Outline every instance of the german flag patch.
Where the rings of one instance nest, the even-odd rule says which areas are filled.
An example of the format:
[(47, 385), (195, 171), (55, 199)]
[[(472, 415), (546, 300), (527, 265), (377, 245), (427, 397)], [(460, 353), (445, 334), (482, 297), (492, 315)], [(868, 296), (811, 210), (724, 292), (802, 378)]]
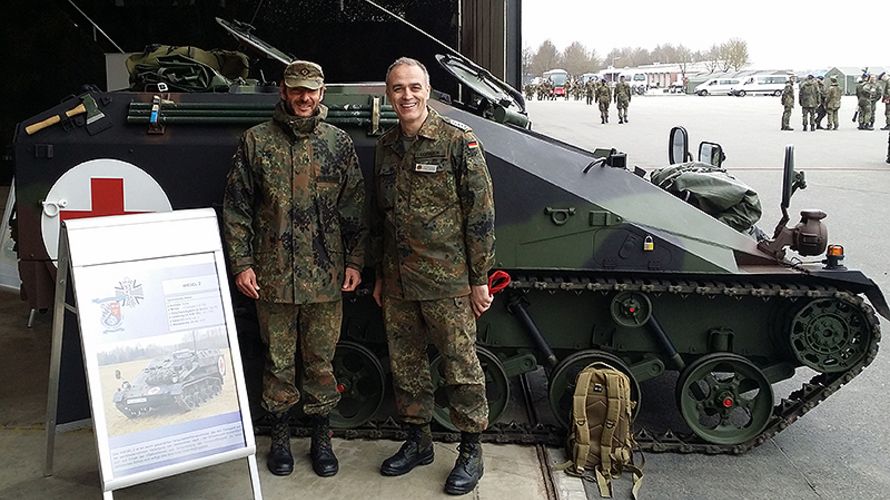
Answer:
[(479, 147), (478, 141), (474, 140), (469, 141), (467, 144), (468, 149), (475, 149)]

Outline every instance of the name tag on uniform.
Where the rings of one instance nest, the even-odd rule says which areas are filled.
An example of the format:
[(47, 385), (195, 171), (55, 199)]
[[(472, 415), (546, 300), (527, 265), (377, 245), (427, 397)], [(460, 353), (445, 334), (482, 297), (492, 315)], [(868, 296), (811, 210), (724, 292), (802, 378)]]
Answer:
[(415, 167), (415, 172), (428, 173), (436, 173), (438, 170), (438, 165), (432, 164), (427, 164), (417, 163)]

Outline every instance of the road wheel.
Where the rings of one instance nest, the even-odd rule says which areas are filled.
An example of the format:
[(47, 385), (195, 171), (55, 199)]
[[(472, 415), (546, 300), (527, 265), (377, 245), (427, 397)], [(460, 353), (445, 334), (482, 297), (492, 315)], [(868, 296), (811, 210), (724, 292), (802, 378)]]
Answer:
[(697, 94), (700, 96), (708, 96), (709, 94), (707, 90), (702, 90)]

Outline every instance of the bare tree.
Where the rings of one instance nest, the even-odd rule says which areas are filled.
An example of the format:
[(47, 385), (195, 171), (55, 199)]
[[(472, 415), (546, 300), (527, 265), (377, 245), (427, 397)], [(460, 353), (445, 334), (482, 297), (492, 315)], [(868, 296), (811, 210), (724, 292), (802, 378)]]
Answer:
[(709, 50), (704, 54), (705, 58), (704, 59), (705, 66), (709, 73), (713, 73), (718, 70), (721, 66), (721, 52), (720, 48), (717, 44), (713, 44)]
[(599, 70), (603, 68), (603, 61), (599, 57), (597, 53), (594, 49), (591, 49), (589, 56), (589, 64), (590, 70), (588, 71), (594, 72)]
[(532, 61), (533, 55), (532, 51), (530, 47), (524, 47), (522, 53), (522, 70), (523, 74), (535, 74), (532, 70)]
[(685, 81), (687, 73), (689, 63), (693, 62), (693, 54), (690, 49), (680, 44), (676, 49), (675, 60), (679, 67), (681, 75), (681, 78)]
[(749, 55), (748, 54), (747, 44), (745, 41), (738, 38), (733, 38), (724, 44), (725, 48), (725, 55), (728, 66), (738, 71), (743, 67), (748, 64)]
[(624, 49), (613, 48), (605, 57), (604, 64), (615, 67), (619, 67), (619, 65), (628, 65), (629, 63), (626, 59), (627, 54), (625, 51), (630, 50), (626, 48)]
[(553, 43), (548, 39), (542, 43), (534, 54), (531, 59), (531, 72), (536, 75), (540, 75), (549, 70), (558, 67), (561, 63), (560, 57), (558, 51)]
[(728, 72), (731, 68), (730, 56), (728, 43), (725, 42), (719, 45), (718, 49), (719, 67), (722, 72)]
[(582, 43), (576, 41), (569, 45), (562, 53), (562, 59), (564, 67), (571, 75), (579, 75), (593, 70), (590, 63), (590, 53)]

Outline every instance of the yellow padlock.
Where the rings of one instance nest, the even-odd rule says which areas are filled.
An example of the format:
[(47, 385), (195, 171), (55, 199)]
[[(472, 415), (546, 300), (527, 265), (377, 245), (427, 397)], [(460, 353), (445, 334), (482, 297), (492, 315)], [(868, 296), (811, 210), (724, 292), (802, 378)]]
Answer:
[(652, 237), (647, 235), (644, 240), (643, 247), (643, 251), (647, 252), (654, 251), (654, 241)]

